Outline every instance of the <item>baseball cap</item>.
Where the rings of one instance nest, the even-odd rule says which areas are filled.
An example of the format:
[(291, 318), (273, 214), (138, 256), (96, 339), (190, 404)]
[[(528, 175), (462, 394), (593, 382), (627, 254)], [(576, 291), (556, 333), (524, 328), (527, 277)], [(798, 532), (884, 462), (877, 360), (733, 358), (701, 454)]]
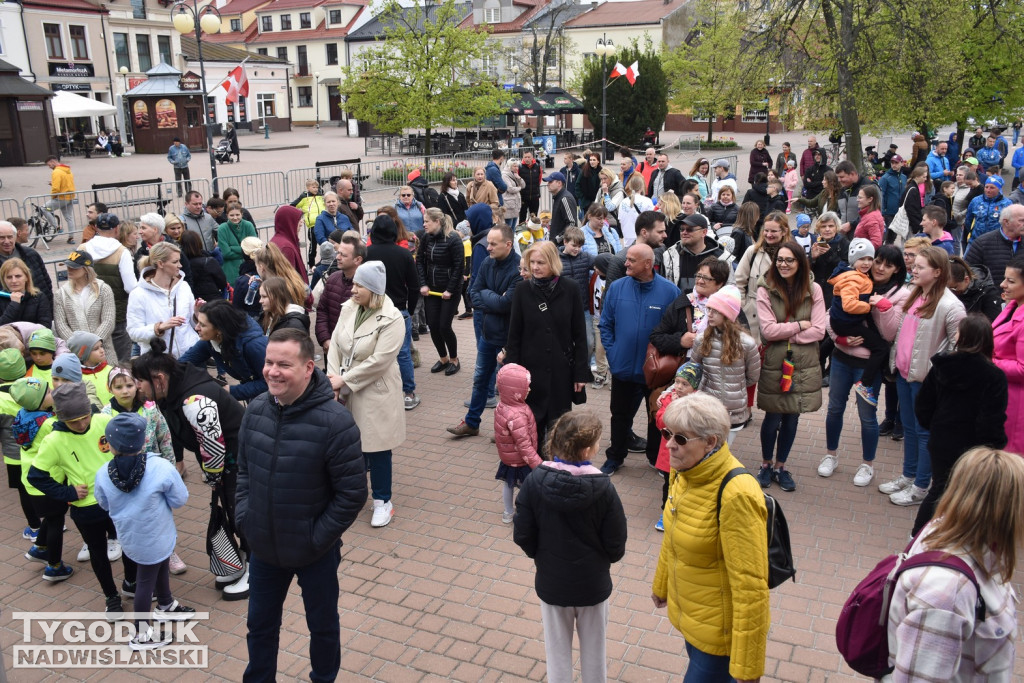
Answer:
[(901, 163), (901, 165), (905, 161), (900, 155), (896, 154), (891, 157), (890, 162), (891, 163)]
[(729, 162), (724, 159), (719, 159), (714, 162), (713, 167), (716, 168), (729, 168), (730, 166)]
[(556, 171), (543, 178), (543, 182), (558, 181), (565, 183), (566, 181), (565, 175), (560, 172)]
[(74, 251), (68, 255), (64, 262), (67, 267), (76, 269), (90, 266), (94, 263), (91, 257), (86, 251)]
[(979, 160), (975, 157), (973, 156), (966, 159), (966, 163), (976, 166), (980, 164)]
[(709, 224), (707, 218), (699, 213), (696, 213), (685, 217), (682, 223), (700, 229), (708, 230)]

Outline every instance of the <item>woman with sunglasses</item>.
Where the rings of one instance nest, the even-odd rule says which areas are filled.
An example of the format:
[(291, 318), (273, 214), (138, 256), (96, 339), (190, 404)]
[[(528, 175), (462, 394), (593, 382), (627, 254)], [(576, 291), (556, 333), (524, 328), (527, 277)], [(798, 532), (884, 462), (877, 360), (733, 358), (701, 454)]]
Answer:
[(720, 514), (715, 515), (719, 489), (730, 471), (744, 466), (730, 453), (727, 441), (730, 425), (729, 413), (721, 402), (707, 394), (699, 392), (674, 400), (664, 414), (665, 438), (670, 459), (672, 481), (667, 502), (663, 509), (664, 535), (652, 589), (652, 599), (656, 608), (668, 607), (668, 619), (684, 637), (689, 663), (683, 681), (719, 682), (756, 680), (763, 676), (769, 620), (767, 538), (763, 530), (767, 515), (763, 494), (749, 476), (734, 476), (722, 490)]
[(785, 465), (795, 439), (800, 413), (816, 412), (821, 406), (822, 375), (819, 360), (819, 343), (825, 334), (827, 315), (820, 286), (813, 282), (809, 262), (803, 247), (788, 240), (779, 247), (772, 267), (759, 282), (756, 293), (758, 317), (764, 354), (757, 394), (757, 406), (766, 412), (761, 428), (762, 465), (756, 476), (762, 488), (769, 488), (774, 480), (783, 491), (793, 492), (797, 486)]
[(418, 235), (422, 234), (424, 226), (424, 222), (423, 218), (425, 209), (424, 205), (415, 199), (414, 191), (410, 186), (406, 185), (399, 188), (399, 197), (394, 206), (407, 231), (414, 233)]

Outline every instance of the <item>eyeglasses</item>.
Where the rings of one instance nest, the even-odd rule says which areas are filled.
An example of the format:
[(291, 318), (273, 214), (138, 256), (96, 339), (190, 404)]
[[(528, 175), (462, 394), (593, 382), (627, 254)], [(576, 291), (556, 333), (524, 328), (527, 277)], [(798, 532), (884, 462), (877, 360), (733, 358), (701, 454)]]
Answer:
[(714, 277), (697, 274), (693, 277), (695, 281), (700, 281), (704, 282), (713, 281)]
[(707, 229), (706, 228), (689, 225), (685, 224), (680, 227), (680, 233), (686, 233), (696, 232)]
[(775, 261), (777, 265), (792, 265), (796, 264), (797, 260), (796, 258), (788, 257), (790, 258), (784, 257), (777, 257)]
[(688, 442), (689, 439), (685, 436), (681, 434), (674, 434), (666, 428), (660, 429), (660, 431), (663, 438), (667, 441), (673, 440), (680, 446), (685, 446)]

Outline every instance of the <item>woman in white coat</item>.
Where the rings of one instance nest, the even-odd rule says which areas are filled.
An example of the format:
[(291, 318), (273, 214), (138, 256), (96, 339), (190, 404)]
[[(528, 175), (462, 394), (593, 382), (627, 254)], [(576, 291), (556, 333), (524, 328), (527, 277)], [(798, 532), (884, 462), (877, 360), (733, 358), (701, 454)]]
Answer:
[(67, 267), (68, 279), (58, 287), (54, 294), (54, 328), (57, 336), (67, 340), (75, 331), (88, 331), (100, 337), (108, 359), (117, 359), (112, 339), (112, 333), (116, 318), (115, 302), (112, 290), (104, 281), (98, 279), (92, 265), (92, 258), (86, 251), (74, 251), (64, 260)]
[(351, 298), (343, 304), (328, 350), (328, 376), (334, 389), (351, 413), (360, 430), (363, 451), (370, 477), (373, 506), (371, 526), (382, 527), (390, 523), (393, 514), (391, 499), (392, 465), (392, 450), (405, 440), (405, 415), (401, 376), (396, 360), (406, 335), (402, 314), (385, 294), (386, 275), (383, 262), (371, 261), (358, 266), (354, 275)]
[(200, 340), (192, 325), (195, 303), (193, 294), (180, 268), (181, 258), (180, 248), (174, 243), (165, 241), (156, 244), (150, 249), (150, 253), (139, 260), (141, 275), (139, 284), (129, 295), (127, 310), (127, 330), (131, 339), (142, 346), (148, 346), (150, 340), (156, 336), (163, 337), (169, 351), (176, 359)]

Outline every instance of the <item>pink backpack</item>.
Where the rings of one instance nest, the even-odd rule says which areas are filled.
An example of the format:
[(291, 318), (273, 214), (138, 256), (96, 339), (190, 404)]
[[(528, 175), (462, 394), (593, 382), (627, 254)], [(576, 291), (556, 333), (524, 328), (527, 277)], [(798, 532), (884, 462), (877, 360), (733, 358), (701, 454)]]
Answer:
[(986, 608), (973, 570), (960, 558), (938, 550), (927, 551), (908, 557), (907, 553), (913, 545), (913, 539), (903, 553), (891, 555), (883, 559), (856, 587), (844, 605), (836, 625), (836, 640), (839, 651), (852, 669), (861, 674), (875, 678), (880, 678), (892, 672), (894, 667), (889, 666), (888, 617), (894, 586), (903, 572), (916, 567), (929, 566), (940, 566), (965, 574), (977, 592), (975, 615), (976, 623), (985, 620)]

